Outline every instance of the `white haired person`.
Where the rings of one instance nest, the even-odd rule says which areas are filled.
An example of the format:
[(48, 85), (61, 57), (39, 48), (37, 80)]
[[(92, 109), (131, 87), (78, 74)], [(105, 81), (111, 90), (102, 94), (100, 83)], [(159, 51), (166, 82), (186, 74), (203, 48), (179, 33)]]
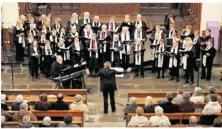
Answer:
[(128, 124), (128, 127), (132, 126), (135, 127), (135, 126), (138, 127), (145, 126), (143, 125), (150, 121), (148, 119), (146, 116), (143, 116), (144, 112), (143, 108), (141, 107), (137, 107), (136, 110), (136, 116), (133, 116), (130, 120)]
[(124, 120), (126, 118), (128, 113), (135, 113), (136, 111), (137, 106), (138, 108), (137, 102), (137, 98), (135, 97), (131, 97), (129, 101), (129, 104), (126, 105), (123, 111), (124, 111)]
[(157, 105), (153, 104), (153, 101), (151, 96), (147, 96), (145, 100), (145, 106), (142, 108), (144, 108), (144, 112), (147, 113), (153, 113), (156, 111), (154, 111), (156, 106)]
[(7, 128), (5, 127), (5, 123), (6, 119), (5, 116), (1, 116), (1, 128)]
[(202, 89), (199, 87), (195, 87), (193, 95), (190, 97), (190, 101), (195, 103), (202, 102), (203, 103), (205, 98), (203, 92), (202, 94)]
[(209, 86), (208, 89), (208, 95), (205, 96), (205, 102), (209, 102), (210, 100), (210, 96), (213, 95), (217, 95), (217, 101), (220, 102), (222, 101), (221, 96), (216, 92), (216, 88), (213, 86)]
[(100, 30), (101, 30), (102, 23), (100, 22), (100, 18), (97, 14), (96, 17), (95, 15), (92, 23), (92, 27), (95, 33), (96, 33)]
[(215, 109), (208, 106), (202, 111), (203, 114), (200, 118), (198, 124), (203, 125), (213, 125), (214, 119), (217, 118), (218, 118), (218, 117), (215, 112), (214, 110)]
[(219, 102), (218, 101), (217, 95), (216, 94), (212, 94), (211, 96), (210, 94), (210, 100), (205, 106), (203, 110), (203, 112), (205, 112), (207, 107), (212, 108), (210, 109), (214, 109), (214, 113), (220, 113), (221, 111), (221, 106)]
[(142, 44), (142, 40), (139, 38), (135, 40), (135, 45), (134, 43), (132, 49), (134, 53), (134, 59), (135, 69), (135, 73), (134, 77), (138, 77), (140, 73), (140, 75), (143, 79), (144, 77), (144, 71), (143, 67), (144, 57), (145, 46)]
[(149, 29), (146, 24), (147, 23), (142, 20), (142, 15), (141, 14), (137, 14), (137, 18), (134, 24), (136, 25), (134, 26), (141, 25), (142, 27), (142, 28), (145, 32)]
[(131, 35), (129, 29), (129, 27), (125, 26), (121, 28), (123, 29), (122, 30), (120, 34), (120, 38), (122, 45), (123, 43), (122, 58), (123, 58), (122, 61), (122, 67), (126, 69), (127, 67), (128, 69), (130, 57), (131, 51), (131, 42), (132, 44), (131, 39)]
[(51, 124), (52, 121), (50, 117), (48, 116), (47, 116), (43, 118), (43, 123), (38, 126), (41, 127), (46, 127), (44, 128), (49, 127), (50, 128), (51, 127), (55, 127), (55, 125)]
[(150, 119), (150, 121), (152, 126), (159, 126), (163, 125), (166, 126), (170, 126), (171, 124), (168, 117), (164, 115), (163, 114), (163, 108), (162, 108), (159, 106), (158, 105), (155, 109), (155, 116), (151, 116)]
[(20, 110), (15, 113), (13, 117), (13, 120), (16, 121), (20, 121), (21, 122), (22, 121), (24, 116), (27, 115), (31, 116), (30, 117), (30, 120), (33, 121), (37, 121), (37, 117), (30, 111), (28, 111), (28, 107), (27, 103), (25, 103), (23, 102), (20, 106)]
[(121, 41), (119, 39), (119, 35), (115, 34), (114, 33), (113, 40), (111, 42), (110, 46), (111, 54), (111, 58), (112, 66), (114, 67), (118, 66), (116, 67), (120, 67), (120, 63), (122, 59), (122, 51), (121, 51), (123, 48)]
[(112, 112), (115, 112), (116, 110), (114, 94), (117, 89), (115, 75), (118, 74), (122, 74), (127, 72), (131, 72), (131, 68), (129, 68), (126, 70), (122, 72), (119, 72), (115, 70), (111, 69), (111, 63), (109, 62), (105, 62), (104, 64), (104, 68), (102, 69), (98, 72), (94, 74), (95, 73), (89, 73), (88, 69), (87, 71), (86, 69), (86, 73), (89, 74), (89, 76), (96, 77), (100, 77), (100, 91), (103, 92), (104, 106), (104, 113), (107, 114), (108, 112), (108, 95), (110, 95), (110, 99), (111, 103)]
[(89, 118), (87, 112), (88, 114), (88, 109), (87, 105), (83, 102), (82, 97), (80, 94), (76, 94), (78, 95), (75, 95), (74, 100), (74, 102), (70, 104), (69, 109), (72, 110), (83, 110), (84, 112), (84, 117), (85, 121), (88, 121)]
[(112, 38), (112, 36), (110, 32), (110, 31), (107, 30), (107, 26), (106, 24), (102, 24), (101, 29), (102, 30), (98, 31), (98, 38), (100, 42), (100, 47), (104, 47), (100, 49), (100, 55), (103, 55), (99, 57), (103, 58), (100, 60), (104, 63), (106, 61), (110, 60), (110, 48), (109, 50), (110, 46), (110, 42)]
[(30, 128), (34, 126), (31, 124), (30, 123), (30, 116), (28, 115), (26, 115), (23, 117), (22, 124), (19, 124), (18, 127), (21, 128)]
[(25, 28), (24, 28), (21, 20), (17, 20), (16, 25), (13, 29), (13, 39), (16, 46), (16, 61), (21, 64), (19, 65), (22, 66), (22, 62), (24, 61), (24, 48), (26, 47), (25, 40)]
[(24, 98), (20, 93), (18, 96), (17, 94), (16, 100), (17, 101), (13, 103), (11, 107), (12, 112), (13, 111), (17, 111), (20, 110), (20, 106), (24, 99)]
[(80, 21), (82, 25), (85, 24), (89, 24), (93, 21), (90, 19), (90, 13), (88, 12), (84, 12), (84, 16), (83, 17)]

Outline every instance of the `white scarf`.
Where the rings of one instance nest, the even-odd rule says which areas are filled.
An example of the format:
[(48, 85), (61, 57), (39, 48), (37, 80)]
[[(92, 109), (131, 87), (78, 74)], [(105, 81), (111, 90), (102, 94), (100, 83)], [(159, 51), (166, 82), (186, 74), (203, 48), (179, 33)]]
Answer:
[(135, 26), (140, 25), (142, 26), (142, 21), (139, 21), (139, 24), (137, 23), (138, 21), (136, 21), (135, 24)]
[(33, 47), (33, 49), (35, 53), (35, 55), (38, 55), (38, 52), (37, 47)]
[(56, 31), (58, 34), (60, 31), (60, 23), (59, 25), (55, 25)]
[[(97, 49), (97, 40), (95, 38), (95, 49)], [(90, 47), (88, 48), (92, 49), (92, 39), (90, 42)], [(98, 50), (96, 53), (96, 58), (98, 58)], [(90, 58), (92, 55), (92, 51), (90, 51), (89, 55), (90, 53)]]
[(54, 42), (57, 43), (57, 36), (55, 36), (55, 42), (53, 39), (53, 35), (51, 35), (50, 38), (50, 42)]
[[(141, 58), (141, 53), (136, 53), (135, 56), (135, 65), (141, 65), (141, 60), (142, 56)], [(140, 43), (139, 48), (138, 50), (138, 45), (135, 46), (135, 50), (137, 51), (141, 51), (141, 47), (142, 45)]]
[[(202, 62), (204, 67), (206, 67), (206, 65), (207, 55), (203, 55), (203, 62)], [(206, 51), (207, 51), (212, 48), (212, 44), (210, 47), (206, 47), (205, 50)]]
[[(126, 34), (126, 40), (125, 38), (125, 34), (123, 33), (121, 33), (121, 42), (123, 43), (125, 41), (130, 41), (130, 33), (128, 30)], [(122, 54), (125, 54), (130, 55), (130, 44), (124, 44), (123, 47)], [(126, 49), (128, 50), (125, 50)]]
[[(25, 38), (26, 37), (22, 36), (17, 37), (19, 38), (19, 44), (22, 44), (23, 49), (25, 46)], [(19, 28), (20, 27), (16, 26), (17, 30), (21, 30), (24, 31), (24, 28), (23, 27)]]
[[(70, 28), (75, 27), (77, 27), (75, 23), (76, 22), (72, 23), (70, 20)], [(77, 24), (78, 24), (78, 23), (77, 22)], [(72, 24), (73, 24), (73, 25), (72, 26)]]
[(30, 45), (33, 41), (33, 39), (28, 38), (28, 42)]
[(111, 23), (109, 21), (108, 31), (115, 31), (115, 23), (113, 21), (112, 25), (113, 23), (113, 26), (112, 30), (110, 30), (111, 26)]
[[(182, 66), (183, 64), (183, 69), (186, 70), (187, 68), (187, 60), (188, 56), (187, 58), (186, 54), (182, 57), (181, 62)], [(187, 48), (183, 51), (189, 51), (193, 48), (192, 47), (191, 48)]]
[[(175, 56), (171, 56), (173, 57), (170, 57), (169, 64), (169, 68), (170, 68), (174, 67), (172, 66), (177, 67), (177, 58)], [(172, 54), (177, 54), (178, 52), (178, 46), (174, 49), (172, 46), (171, 51)], [(175, 53), (173, 53), (173, 52), (174, 52)]]
[[(51, 47), (47, 48), (46, 46), (45, 48), (45, 54), (47, 55), (51, 55), (52, 53)], [(48, 50), (49, 48), (50, 52), (49, 54), (47, 50)]]
[(197, 42), (199, 38), (199, 36), (194, 38), (192, 43), (193, 43), (194, 46)]
[(29, 31), (31, 32), (30, 33), (34, 32), (33, 33), (34, 38), (36, 35), (36, 33), (34, 29)]
[[(114, 59), (114, 52), (112, 50), (111, 56), (111, 60), (113, 63)], [(122, 53), (123, 52), (119, 51), (120, 61), (122, 58)], [(118, 42), (118, 47), (122, 46), (121, 45), (121, 42), (119, 40)], [(114, 46), (115, 42), (114, 40), (112, 43), (112, 48), (114, 48), (115, 44)]]
[[(103, 30), (102, 32), (101, 30), (100, 35), (100, 40), (103, 40), (102, 37)], [(104, 44), (103, 51), (106, 52), (106, 46), (108, 45)], [(104, 37), (104, 40), (107, 36), (107, 32), (106, 30)], [(103, 45), (101, 44), (100, 44), (101, 46)], [(100, 51), (101, 51), (101, 50), (100, 49)]]
[(79, 41), (78, 43), (74, 43), (75, 45), (76, 50), (80, 51), (80, 46)]
[(173, 38), (173, 34), (175, 33), (175, 30), (170, 30), (169, 33), (168, 38), (171, 38), (169, 39)]
[(47, 29), (45, 30), (40, 31), (44, 33), (47, 34)]
[[(159, 52), (158, 57), (158, 68), (162, 68), (163, 66), (164, 54), (162, 52), (166, 51), (165, 50), (164, 44), (163, 46), (159, 46), (158, 51)], [(162, 50), (161, 51), (161, 49), (162, 49)]]
[[(101, 22), (99, 20), (97, 28), (98, 27), (102, 26), (101, 25)], [(95, 23), (94, 20), (92, 26), (95, 27)]]
[(76, 36), (78, 36), (78, 31), (77, 33), (76, 31), (74, 36), (72, 32), (69, 33), (71, 33), (71, 37), (74, 38)]
[(154, 59), (157, 58), (156, 50), (156, 48), (157, 50), (156, 45), (158, 45), (160, 41), (160, 39), (155, 39), (152, 44), (156, 47), (152, 48), (152, 60), (156, 60)]
[(65, 36), (65, 32), (61, 32), (60, 34), (60, 38), (64, 38), (62, 37)]
[(65, 45), (66, 44), (62, 43), (62, 47), (59, 42), (58, 46), (60, 49), (64, 49), (65, 50), (63, 59), (64, 59), (65, 62), (67, 59), (67, 53), (65, 49)]
[(138, 32), (137, 29), (134, 34), (134, 40), (138, 38), (142, 38), (140, 39), (143, 39), (142, 34), (143, 31), (141, 29), (140, 34), (140, 36), (139, 37), (137, 36)]
[(88, 32), (85, 28), (84, 33), (85, 33), (85, 37), (90, 39), (92, 37), (92, 33), (93, 33), (91, 29), (90, 32), (89, 37), (87, 33)]

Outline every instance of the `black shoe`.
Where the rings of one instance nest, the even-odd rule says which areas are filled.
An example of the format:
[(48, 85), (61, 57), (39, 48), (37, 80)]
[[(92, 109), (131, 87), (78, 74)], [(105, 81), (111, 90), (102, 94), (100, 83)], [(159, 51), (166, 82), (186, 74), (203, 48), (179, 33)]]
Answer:
[(112, 110), (112, 112), (116, 112), (116, 108), (115, 110)]
[(179, 82), (179, 79), (176, 79), (176, 82)]
[(193, 85), (193, 82), (191, 80), (190, 85)]
[(141, 75), (142, 78), (144, 78), (144, 75)]
[(162, 75), (162, 79), (165, 79), (164, 75), (163, 77)]
[(157, 76), (157, 79), (160, 79), (160, 76)]
[(108, 114), (108, 112), (106, 111), (104, 111), (104, 114)]
[(210, 79), (206, 79), (206, 81), (210, 81)]
[(220, 81), (222, 81), (222, 77), (221, 76)]
[(201, 79), (205, 79), (207, 77), (203, 77), (202, 75)]
[(140, 75), (136, 74), (135, 73), (134, 77), (138, 77)]
[(171, 79), (168, 80), (170, 81), (174, 80), (173, 76)]

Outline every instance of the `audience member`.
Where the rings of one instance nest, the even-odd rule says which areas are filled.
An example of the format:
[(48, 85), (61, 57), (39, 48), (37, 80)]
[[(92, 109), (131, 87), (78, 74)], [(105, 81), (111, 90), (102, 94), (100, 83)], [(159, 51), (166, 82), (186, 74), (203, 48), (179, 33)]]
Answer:
[(84, 114), (84, 119), (87, 121), (89, 119), (87, 114), (88, 112), (88, 108), (86, 104), (82, 101), (82, 96), (78, 94), (76, 96), (75, 94), (74, 101), (71, 105), (70, 103), (69, 109), (72, 110), (77, 110), (75, 109), (80, 110), (84, 110), (85, 116)]
[(131, 97), (129, 103), (129, 105), (128, 103), (124, 109), (124, 120), (126, 118), (128, 113), (135, 113), (136, 111), (137, 105), (138, 107), (137, 102), (137, 98), (133, 97)]
[(1, 94), (1, 109), (5, 110), (6, 111), (10, 110), (9, 109), (7, 105), (5, 104), (6, 96), (5, 94)]
[(43, 128), (50, 127), (48, 128), (52, 127), (55, 127), (55, 125), (51, 124), (51, 118), (48, 116), (47, 116), (43, 118), (43, 123), (38, 126), (41, 127), (45, 127)]
[(72, 124), (72, 115), (71, 114), (67, 114), (64, 118), (64, 122), (59, 124), (59, 127), (80, 127), (78, 125), (74, 124)]
[(6, 121), (8, 121), (11, 117), (11, 115), (6, 111), (2, 109), (1, 110), (1, 116), (4, 116)]
[(183, 102), (178, 105), (179, 107), (179, 111), (182, 112), (194, 112), (195, 108), (194, 105), (194, 103), (190, 101), (190, 93), (186, 92), (184, 93), (183, 94)]
[(217, 99), (220, 104), (221, 100), (221, 96), (220, 95), (216, 93), (216, 90), (214, 86), (210, 86), (208, 89), (208, 95), (206, 95), (205, 100), (205, 102), (209, 102), (210, 100), (210, 95), (215, 94), (217, 95)]
[(145, 113), (154, 113), (154, 110), (156, 106), (157, 105), (153, 104), (152, 97), (151, 96), (147, 96), (145, 100), (145, 106), (143, 108)]
[(31, 124), (30, 123), (30, 116), (28, 115), (26, 115), (23, 117), (22, 124), (19, 124), (18, 127), (21, 128), (30, 128), (34, 126)]
[(174, 113), (179, 112), (179, 108), (178, 105), (172, 103), (172, 101), (174, 97), (173, 93), (167, 93), (166, 97), (167, 101), (161, 102), (157, 102), (159, 103), (159, 107), (160, 105), (163, 109), (165, 114), (166, 113)]
[(56, 102), (52, 104), (52, 109), (55, 110), (69, 110), (68, 104), (66, 104), (63, 100), (64, 97), (62, 93), (59, 93), (57, 96), (57, 101)]
[(30, 120), (33, 121), (37, 121), (37, 118), (32, 112), (28, 111), (28, 107), (27, 103), (25, 103), (23, 102), (20, 106), (20, 110), (15, 113), (13, 117), (13, 120), (16, 121), (22, 121), (22, 120), (25, 115), (29, 115), (30, 116)]
[(144, 109), (141, 107), (137, 107), (136, 110), (136, 116), (133, 116), (128, 124), (128, 126), (133, 126), (140, 127), (144, 125), (146, 123), (144, 122), (149, 122), (147, 117), (143, 116), (144, 112)]
[(18, 111), (20, 108), (20, 106), (24, 99), (22, 95), (20, 93), (18, 96), (17, 94), (16, 100), (17, 101), (13, 103), (11, 107), (11, 110), (14, 111)]
[(202, 89), (199, 87), (195, 87), (194, 92), (191, 98), (190, 97), (190, 101), (196, 103), (200, 102), (204, 102), (205, 97), (204, 96), (202, 92)]
[(158, 106), (155, 108), (155, 116), (151, 116), (150, 119), (151, 125), (154, 126), (161, 126), (162, 125), (167, 126), (171, 125), (171, 124), (168, 117), (164, 115), (163, 116), (164, 109), (162, 107)]
[(211, 109), (214, 109), (214, 113), (220, 113), (221, 111), (221, 106), (219, 102), (217, 100), (218, 98), (216, 94), (211, 94), (210, 96), (210, 100), (205, 106), (203, 110), (204, 113), (205, 111), (205, 110), (207, 107)]
[(35, 110), (41, 110), (46, 111), (52, 109), (52, 104), (49, 102), (47, 102), (47, 94), (44, 94), (44, 93), (40, 95), (40, 102), (36, 103), (35, 108)]
[(183, 102), (183, 91), (181, 90), (179, 90), (177, 94), (177, 96), (172, 100), (177, 104), (179, 104)]
[(213, 127), (221, 127), (222, 126), (222, 122), (219, 118), (216, 118), (215, 120), (214, 118)]
[(189, 119), (189, 123), (188, 127), (202, 127), (198, 125), (198, 118), (195, 116), (191, 116)]
[(5, 120), (6, 121), (4, 116), (1, 116), (1, 128), (6, 128), (4, 124), (5, 124)]
[(215, 114), (215, 113), (214, 109), (209, 107), (206, 107), (204, 110), (203, 114), (205, 114), (201, 116), (199, 120), (198, 124), (205, 125), (213, 125), (214, 119), (219, 117)]

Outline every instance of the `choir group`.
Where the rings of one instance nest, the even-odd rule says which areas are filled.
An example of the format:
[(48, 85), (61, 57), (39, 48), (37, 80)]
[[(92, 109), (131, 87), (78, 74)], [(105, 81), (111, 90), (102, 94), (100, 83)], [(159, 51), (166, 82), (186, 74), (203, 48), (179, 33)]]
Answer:
[(48, 77), (50, 76), (51, 64), (55, 61), (55, 57), (59, 55), (63, 58), (63, 64), (72, 66), (76, 64), (80, 64), (82, 61), (86, 61), (90, 72), (98, 72), (100, 67), (102, 67), (105, 61), (110, 61), (113, 67), (122, 67), (125, 69), (129, 67), (130, 58), (133, 58), (135, 67), (135, 77), (139, 76), (144, 77), (144, 71), (143, 67), (145, 47), (147, 39), (150, 40), (150, 45), (153, 63), (153, 72), (157, 72), (157, 78), (164, 77), (164, 73), (166, 69), (170, 70), (171, 80), (179, 81), (179, 69), (182, 68), (185, 73), (185, 83), (194, 83), (194, 70), (199, 69), (196, 63), (196, 59), (201, 58), (202, 70), (201, 78), (203, 79), (210, 80), (213, 60), (217, 50), (214, 47), (214, 38), (212, 37), (210, 28), (205, 30), (205, 36), (200, 36), (198, 30), (192, 30), (192, 26), (187, 25), (180, 35), (178, 31), (175, 28), (175, 16), (170, 14), (165, 17), (164, 26), (156, 25), (150, 30), (142, 19), (142, 15), (138, 14), (135, 22), (131, 22), (130, 15), (125, 15), (125, 20), (118, 26), (113, 15), (107, 23), (102, 23), (99, 16), (94, 16), (93, 21), (90, 17), (90, 13), (85, 11), (83, 18), (79, 19), (77, 14), (73, 13), (69, 21), (66, 26), (62, 26), (60, 18), (55, 18), (54, 25), (50, 25), (50, 18), (48, 16), (42, 15), (39, 21), (28, 14), (28, 18), (22, 14), (13, 30), (14, 41), (16, 48), (16, 60), (19, 64), (23, 62), (25, 56), (29, 57), (30, 65), (30, 72), (33, 79), (39, 78), (39, 70)]

